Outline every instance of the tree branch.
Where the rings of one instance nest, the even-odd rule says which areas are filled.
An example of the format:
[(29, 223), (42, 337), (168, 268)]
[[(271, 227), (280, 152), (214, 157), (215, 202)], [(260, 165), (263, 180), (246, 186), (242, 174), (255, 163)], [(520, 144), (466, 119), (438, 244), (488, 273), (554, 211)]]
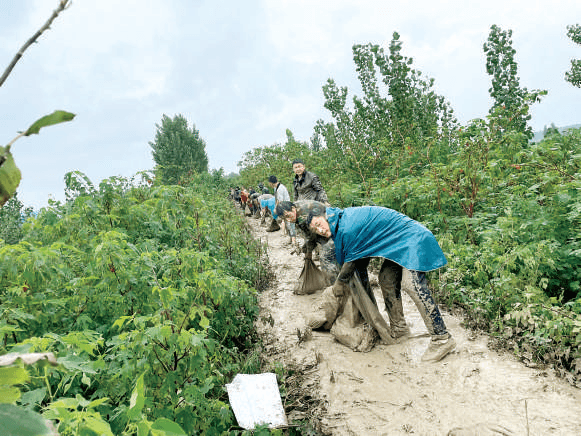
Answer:
[(9, 65), (4, 72), (0, 78), (0, 88), (12, 71), (16, 64), (20, 59), (28, 48), (31, 45), (49, 28), (52, 23), (61, 12), (70, 6), (72, 0), (60, 0), (58, 7), (54, 10), (51, 16), (39, 30), (29, 39), (26, 42), (20, 49), (14, 57)]

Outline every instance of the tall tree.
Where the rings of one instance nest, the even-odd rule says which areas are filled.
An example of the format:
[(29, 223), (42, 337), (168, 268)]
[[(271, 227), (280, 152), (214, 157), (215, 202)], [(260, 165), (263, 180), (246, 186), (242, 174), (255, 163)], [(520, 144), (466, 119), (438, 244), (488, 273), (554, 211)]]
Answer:
[(531, 117), (529, 110), (530, 104), (539, 101), (541, 96), (548, 92), (541, 90), (530, 91), (520, 86), (520, 80), (517, 73), (518, 67), (515, 59), (516, 51), (512, 46), (512, 30), (505, 31), (496, 25), (492, 25), (487, 42), (483, 46), (486, 57), (486, 71), (492, 77), (491, 82), (492, 86), (489, 90), (490, 95), (494, 101), (490, 114), (499, 113), (507, 131), (513, 131), (524, 134), (524, 137), (529, 141), (533, 136), (532, 128), (527, 125)]
[[(573, 59), (571, 62), (571, 69), (565, 73), (565, 80), (577, 87), (581, 88), (581, 60)], [(581, 45), (581, 25), (577, 24), (573, 25), (567, 26), (567, 35), (571, 40), (577, 44)]]
[(30, 207), (24, 207), (24, 205), (17, 197), (17, 193), (0, 208), (0, 240), (4, 240), (5, 243), (10, 244), (16, 244), (22, 239), (22, 225), (25, 220), (33, 214), (33, 209)]
[(176, 115), (173, 119), (164, 114), (161, 123), (156, 125), (157, 130), (154, 141), (149, 143), (152, 149), (153, 158), (161, 175), (161, 181), (165, 184), (177, 184), (187, 173), (204, 173), (208, 171), (208, 158), (205, 150), (206, 144), (193, 124), (189, 129), (187, 119), (181, 114)]

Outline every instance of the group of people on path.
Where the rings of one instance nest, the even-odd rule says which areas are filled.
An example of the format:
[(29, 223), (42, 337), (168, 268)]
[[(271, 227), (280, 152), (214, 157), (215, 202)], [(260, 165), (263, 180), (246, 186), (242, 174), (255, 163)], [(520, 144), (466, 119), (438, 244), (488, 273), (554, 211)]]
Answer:
[[(302, 251), (307, 259), (312, 259), (314, 253), (319, 248), (319, 261), (321, 268), (331, 280), (333, 294), (338, 298), (350, 292), (349, 282), (356, 275), (372, 301), (377, 305), (369, 281), (368, 266), (372, 258), (384, 258), (378, 278), (390, 324), (391, 336), (399, 342), (410, 336), (410, 331), (404, 316), (401, 292), (404, 288), (415, 304), (431, 337), (429, 345), (422, 357), (423, 361), (434, 362), (440, 360), (454, 350), (456, 343), (447, 329), (440, 311), (428, 287), (426, 273), (440, 268), (448, 264), (445, 256), (434, 236), (425, 226), (403, 214), (389, 208), (373, 206), (352, 207), (341, 209), (330, 205), (325, 191), (317, 175), (307, 170), (302, 159), (296, 159), (291, 163), (295, 175), (293, 181), (293, 202), (286, 187), (273, 174), (268, 181), (275, 194), (254, 194), (264, 213), (266, 208), (273, 216), (273, 223), (279, 218), (282, 230), (287, 229), (294, 252)], [(403, 268), (410, 270), (411, 286), (402, 287)], [(297, 244), (297, 229), (305, 240), (304, 246), (299, 248)]]

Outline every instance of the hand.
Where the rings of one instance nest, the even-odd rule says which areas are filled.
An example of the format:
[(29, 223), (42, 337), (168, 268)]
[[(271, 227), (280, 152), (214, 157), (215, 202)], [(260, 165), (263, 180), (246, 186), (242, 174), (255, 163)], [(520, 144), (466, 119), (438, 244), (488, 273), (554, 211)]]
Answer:
[(301, 252), (300, 247), (298, 243), (292, 243), (291, 254), (293, 254), (300, 255)]
[(338, 280), (336, 280), (333, 285), (332, 288), (333, 293), (335, 297), (340, 297), (344, 295), (348, 292), (349, 292), (349, 287), (347, 283), (342, 282)]

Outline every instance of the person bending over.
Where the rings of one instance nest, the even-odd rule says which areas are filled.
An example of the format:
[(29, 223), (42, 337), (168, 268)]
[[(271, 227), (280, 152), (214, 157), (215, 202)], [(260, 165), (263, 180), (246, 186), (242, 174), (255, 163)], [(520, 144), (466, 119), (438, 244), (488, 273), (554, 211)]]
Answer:
[(403, 268), (410, 270), (412, 281), (412, 288), (404, 287), (417, 307), (431, 336), (430, 344), (422, 357), (423, 361), (439, 361), (455, 348), (456, 343), (447, 329), (439, 309), (427, 286), (426, 272), (438, 269), (448, 264), (445, 256), (432, 233), (420, 223), (394, 210), (383, 207), (365, 206), (342, 209), (327, 207), (325, 215), (309, 214), (306, 223), (312, 231), (321, 236), (334, 240), (336, 257), (341, 269), (333, 287), (334, 295), (340, 296), (349, 291), (348, 281), (356, 271), (373, 302), (375, 300), (369, 284), (367, 268), (372, 257), (384, 258), (379, 275), (379, 282), (385, 302), (392, 332), (395, 338), (403, 338), (409, 335), (409, 329), (404, 318), (401, 294)]

